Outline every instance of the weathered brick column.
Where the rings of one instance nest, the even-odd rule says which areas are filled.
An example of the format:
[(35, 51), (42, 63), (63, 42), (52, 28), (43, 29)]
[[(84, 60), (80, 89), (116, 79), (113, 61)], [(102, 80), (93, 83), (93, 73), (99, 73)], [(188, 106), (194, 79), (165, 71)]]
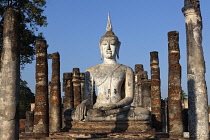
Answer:
[(18, 116), (19, 108), (18, 104), (19, 96), (20, 74), (20, 59), (19, 40), (20, 40), (18, 32), (20, 19), (18, 18), (18, 14), (14, 9), (10, 8), (4, 13), (4, 18), (3, 39), (3, 46), (1, 54), (0, 69), (0, 134), (1, 140), (18, 140), (19, 138), (19, 120)]
[(80, 76), (80, 72), (79, 68), (73, 68), (73, 80), (72, 78), (73, 86), (74, 100), (74, 108), (76, 108), (81, 102), (81, 87)]
[(32, 133), (33, 131), (34, 116), (34, 111), (26, 111), (26, 116), (25, 129), (25, 133)]
[(63, 90), (64, 94), (63, 103), (63, 107), (64, 111), (68, 109), (70, 109), (74, 108), (74, 104), (73, 91), (72, 75), (74, 74), (70, 73), (63, 73)]
[(136, 106), (137, 107), (142, 106), (142, 95), (141, 86), (142, 88), (141, 83), (141, 76), (142, 72), (144, 69), (142, 64), (136, 64), (135, 66), (135, 70), (134, 77), (135, 75), (134, 84), (134, 98), (132, 104), (132, 106)]
[(148, 79), (147, 71), (146, 70), (145, 72), (142, 64), (136, 64), (135, 67), (135, 85), (134, 100), (132, 104), (132, 106), (141, 107), (147, 108), (147, 109), (151, 110), (151, 80)]
[(160, 81), (160, 72), (159, 63), (158, 52), (154, 51), (152, 52), (150, 52), (150, 59), (151, 75), (151, 107), (152, 115), (154, 123), (153, 123), (156, 130), (160, 131), (162, 126), (161, 123), (161, 98)]
[(72, 74), (73, 73), (63, 73), (63, 90), (64, 94), (63, 99), (62, 117), (63, 118), (62, 121), (62, 128), (66, 127), (65, 126), (65, 122), (67, 116), (68, 119), (69, 115), (69, 111), (74, 108), (74, 104), (73, 91)]
[(85, 77), (85, 73), (80, 73), (80, 77), (81, 87), (81, 101), (85, 100), (84, 99), (84, 89)]
[(179, 39), (179, 33), (176, 31), (172, 31), (168, 33), (168, 60), (169, 64), (168, 79), (168, 101), (169, 121), (169, 137), (172, 138), (181, 138), (183, 137), (183, 133), (182, 114), (182, 95), (181, 89), (182, 91), (181, 84), (181, 66), (179, 63), (180, 58)]
[(203, 140), (209, 140), (208, 115), (208, 103), (207, 90), (205, 78), (205, 63), (203, 54), (202, 43), (202, 19), (200, 9), (200, 5), (199, 0), (184, 0), (185, 4), (183, 9), (182, 10), (183, 13), (185, 17), (186, 28), (187, 48), (187, 60), (188, 86), (189, 108), (189, 125), (190, 139)]
[(61, 126), (61, 99), (60, 82), (60, 56), (58, 52), (52, 54), (52, 74), (51, 85), (50, 102), (50, 107), (49, 114), (50, 112), (49, 127), (49, 132), (52, 133), (56, 132), (60, 132)]
[(36, 43), (36, 88), (35, 103), (34, 122), (34, 127), (33, 132), (35, 137), (44, 137), (48, 136), (49, 128), (49, 119), (48, 100), (48, 70), (47, 51), (47, 44), (45, 40), (37, 40)]
[[(48, 84), (48, 97), (49, 109), (50, 111), (50, 107), (51, 103), (50, 105), (51, 93), (51, 81), (49, 81)], [(49, 116), (50, 118), (50, 113)]]
[(142, 99), (143, 105), (143, 107), (151, 111), (151, 80), (149, 79), (146, 79), (142, 80), (141, 88), (143, 97)]

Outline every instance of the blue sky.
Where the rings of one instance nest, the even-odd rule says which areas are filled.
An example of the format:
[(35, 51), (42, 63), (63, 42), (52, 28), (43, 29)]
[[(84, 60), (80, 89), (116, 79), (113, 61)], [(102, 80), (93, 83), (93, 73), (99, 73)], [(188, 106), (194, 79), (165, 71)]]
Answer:
[[(113, 30), (121, 42), (120, 55), (118, 62), (131, 67), (134, 68), (135, 64), (143, 64), (145, 69), (148, 73), (150, 79), (150, 51), (159, 51), (159, 56), (161, 75), (161, 86), (162, 98), (167, 97), (168, 85), (168, 40), (167, 33), (170, 31), (179, 31), (180, 39), (180, 44), (181, 58), (180, 62), (182, 67), (182, 87), (185, 92), (187, 92), (186, 49), (186, 37), (184, 17), (181, 10), (184, 5), (184, 0), (163, 0), (159, 1), (155, 0), (77, 0), (47, 0), (47, 6), (45, 13), (48, 19), (48, 26), (44, 28), (40, 28), (39, 31), (43, 32), (49, 46), (48, 53), (60, 52), (61, 61), (61, 83), (62, 81), (62, 74), (65, 72), (71, 72), (73, 68), (78, 67), (82, 73), (83, 72), (90, 67), (101, 63), (98, 44), (100, 37), (104, 35), (106, 27), (108, 11), (110, 11), (113, 28)], [(201, 0), (201, 9), (203, 20), (203, 47), (206, 64), (206, 75), (207, 87), (210, 87), (210, 39), (210, 0)], [(26, 65), (25, 71), (22, 71), (22, 79), (26, 80), (34, 93), (35, 89), (35, 60), (32, 64)], [(51, 78), (51, 59), (49, 62), (49, 81)]]

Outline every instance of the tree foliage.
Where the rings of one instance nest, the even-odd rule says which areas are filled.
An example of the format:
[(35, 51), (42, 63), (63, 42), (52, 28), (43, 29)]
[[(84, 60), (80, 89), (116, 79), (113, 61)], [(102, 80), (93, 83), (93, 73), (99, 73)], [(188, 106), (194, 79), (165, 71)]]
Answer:
[(182, 90), (182, 100), (189, 98), (188, 97), (188, 95), (184, 92), (186, 91)]
[(0, 16), (1, 20), (0, 25), (0, 52), (2, 48), (2, 37), (3, 37), (2, 33), (4, 20), (3, 15), (7, 8), (11, 7), (17, 9), (21, 14), (23, 21), (22, 20), (19, 30), (20, 28), (20, 50), (21, 55), (20, 57), (21, 61), (21, 65), (23, 68), (25, 64), (30, 63), (34, 60), (35, 49), (35, 43), (36, 39), (43, 39), (43, 36), (41, 32), (37, 35), (35, 34), (38, 29), (38, 27), (47, 26), (47, 20), (46, 16), (43, 15), (44, 9), (45, 7), (46, 9), (46, 0), (0, 0)]
[[(16, 9), (20, 13), (22, 21), (21, 22), (19, 27), (20, 43), (20, 53), (21, 67), (24, 68), (25, 64), (31, 63), (34, 59), (35, 51), (35, 41), (38, 39), (44, 39), (42, 32), (37, 35), (38, 27), (47, 26), (47, 20), (46, 16), (43, 15), (44, 10), (46, 7), (46, 0), (0, 0), (0, 54), (3, 46), (3, 35), (4, 15), (5, 11), (10, 7)], [(29, 88), (26, 81), (21, 80), (20, 83), (20, 95), (19, 114), (19, 118), (24, 120), (25, 116), (25, 112), (29, 110), (30, 110), (30, 103), (34, 102), (34, 95)]]
[(20, 97), (19, 112), (19, 118), (21, 119), (25, 119), (25, 115), (26, 111), (29, 111), (30, 109), (30, 103), (34, 103), (35, 100), (34, 93), (33, 94), (27, 85), (27, 82), (22, 80), (20, 82)]

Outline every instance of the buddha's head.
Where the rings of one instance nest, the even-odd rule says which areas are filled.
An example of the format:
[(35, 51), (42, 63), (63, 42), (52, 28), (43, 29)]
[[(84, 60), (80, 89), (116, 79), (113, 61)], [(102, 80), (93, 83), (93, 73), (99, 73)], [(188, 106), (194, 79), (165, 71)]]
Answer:
[(108, 15), (108, 22), (107, 24), (106, 31), (105, 35), (101, 37), (99, 45), (100, 49), (101, 57), (102, 60), (102, 56), (103, 57), (107, 59), (115, 59), (117, 55), (118, 60), (119, 58), (119, 51), (121, 42), (119, 40), (117, 36), (116, 36), (112, 30), (112, 26), (110, 18), (110, 15)]

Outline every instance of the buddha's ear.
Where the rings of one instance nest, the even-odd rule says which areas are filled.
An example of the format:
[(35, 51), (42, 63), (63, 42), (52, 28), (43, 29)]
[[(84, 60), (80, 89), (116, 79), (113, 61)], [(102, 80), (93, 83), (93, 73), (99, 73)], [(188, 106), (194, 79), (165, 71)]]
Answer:
[(117, 57), (119, 60), (119, 53), (121, 42), (119, 40), (116, 50)]
[(100, 55), (100, 59), (102, 60), (103, 56), (103, 49), (101, 47), (101, 43), (99, 42)]

